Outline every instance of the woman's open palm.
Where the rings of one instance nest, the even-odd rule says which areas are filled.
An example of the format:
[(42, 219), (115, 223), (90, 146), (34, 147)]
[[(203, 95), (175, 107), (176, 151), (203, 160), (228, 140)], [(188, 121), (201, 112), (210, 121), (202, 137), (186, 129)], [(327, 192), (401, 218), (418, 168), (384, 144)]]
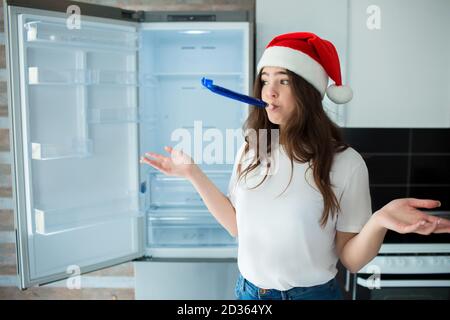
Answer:
[(450, 221), (444, 218), (428, 214), (422, 211), (418, 210), (418, 208), (426, 208), (430, 209), (440, 206), (439, 202), (440, 201), (410, 198), (405, 199), (397, 199), (390, 202), (377, 212), (377, 218), (381, 225), (386, 228), (401, 233), (416, 233), (426, 235), (432, 233), (450, 233)]
[(163, 148), (171, 155), (167, 157), (156, 153), (148, 152), (140, 159), (140, 163), (145, 163), (155, 168), (165, 174), (169, 176), (187, 177), (191, 172), (193, 168), (194, 163), (190, 156), (179, 150), (174, 150), (173, 148), (165, 146), (167, 147)]

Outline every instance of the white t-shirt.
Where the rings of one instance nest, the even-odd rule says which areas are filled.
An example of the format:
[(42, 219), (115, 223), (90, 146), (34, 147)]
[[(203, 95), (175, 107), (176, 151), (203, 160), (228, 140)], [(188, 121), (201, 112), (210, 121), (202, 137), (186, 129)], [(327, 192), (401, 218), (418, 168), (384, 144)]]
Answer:
[[(323, 208), (323, 198), (314, 181), (312, 169), (307, 170), (309, 163), (299, 163), (294, 161), (292, 181), (287, 189), (291, 172), (291, 163), (283, 148), (277, 148), (273, 151), (274, 171), (261, 185), (254, 189), (248, 189), (257, 185), (264, 176), (257, 168), (248, 175), (246, 181), (242, 178), (237, 185), (237, 166), (245, 145), (243, 144), (237, 154), (230, 183), (228, 196), (236, 211), (238, 235), (238, 267), (244, 277), (259, 287), (268, 289), (287, 290), (293, 287), (304, 287), (322, 284), (334, 278), (337, 272), (336, 264), (338, 259), (335, 249), (335, 231), (358, 233), (372, 215), (367, 166), (362, 157), (353, 148), (348, 148), (344, 151), (335, 155), (330, 174), (330, 179), (341, 210), (335, 218), (329, 216), (327, 224), (322, 229), (320, 224)], [(243, 161), (241, 170), (246, 167), (251, 157), (250, 153)]]

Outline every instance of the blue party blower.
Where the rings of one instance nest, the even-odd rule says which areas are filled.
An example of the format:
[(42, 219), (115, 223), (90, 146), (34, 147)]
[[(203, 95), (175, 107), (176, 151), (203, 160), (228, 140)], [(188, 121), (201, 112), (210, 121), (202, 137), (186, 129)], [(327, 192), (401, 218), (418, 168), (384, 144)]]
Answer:
[(267, 107), (267, 103), (259, 99), (235, 92), (230, 90), (213, 84), (213, 80), (208, 79), (206, 78), (202, 78), (201, 83), (202, 81), (202, 85), (214, 93), (233, 99), (244, 103), (258, 107), (263, 108)]

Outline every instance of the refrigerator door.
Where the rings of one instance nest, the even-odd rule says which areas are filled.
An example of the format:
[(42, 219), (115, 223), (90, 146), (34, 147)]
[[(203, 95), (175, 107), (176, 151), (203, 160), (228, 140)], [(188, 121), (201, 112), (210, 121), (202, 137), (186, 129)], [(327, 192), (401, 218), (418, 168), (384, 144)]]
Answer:
[[(140, 141), (141, 152), (150, 151), (168, 155), (163, 146), (170, 146), (188, 153), (220, 190), (226, 195), (236, 152), (243, 142), (242, 127), (248, 112), (248, 106), (243, 103), (218, 96), (203, 87), (201, 81), (202, 77), (214, 79), (216, 83), (241, 93), (249, 94), (251, 68), (250, 59), (252, 55), (249, 22), (170, 22), (166, 23), (142, 23), (140, 34), (140, 76), (144, 81), (140, 91), (141, 117), (149, 120), (142, 123)], [(215, 220), (190, 182), (185, 179), (167, 176), (147, 166), (141, 173), (146, 186), (147, 255), (160, 258), (225, 258), (236, 257), (236, 240)]]
[(10, 72), (10, 97), (13, 159), (13, 186), (15, 201), (18, 259), (20, 286), (24, 288), (68, 277), (73, 273), (87, 272), (143, 256), (143, 238), (144, 221), (139, 205), (138, 111), (137, 54), (138, 47), (137, 24), (118, 20), (94, 18), (82, 14), (80, 28), (70, 28), (65, 14), (49, 11), (7, 6), (8, 64)]

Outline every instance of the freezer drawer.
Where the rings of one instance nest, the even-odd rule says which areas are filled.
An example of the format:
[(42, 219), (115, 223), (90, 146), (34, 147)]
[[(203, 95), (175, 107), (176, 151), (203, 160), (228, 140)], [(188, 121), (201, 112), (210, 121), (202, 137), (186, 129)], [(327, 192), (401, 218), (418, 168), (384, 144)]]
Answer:
[[(181, 178), (171, 177), (155, 172), (151, 172), (149, 175), (150, 197), (150, 208), (179, 207), (200, 207), (204, 208), (205, 206), (199, 194), (188, 180)], [(227, 171), (221, 172), (204, 172), (222, 192), (226, 193), (231, 173)]]
[(150, 247), (197, 247), (220, 246), (236, 246), (235, 240), (215, 219), (207, 210), (160, 210), (158, 211), (150, 211), (148, 215), (148, 241)]

